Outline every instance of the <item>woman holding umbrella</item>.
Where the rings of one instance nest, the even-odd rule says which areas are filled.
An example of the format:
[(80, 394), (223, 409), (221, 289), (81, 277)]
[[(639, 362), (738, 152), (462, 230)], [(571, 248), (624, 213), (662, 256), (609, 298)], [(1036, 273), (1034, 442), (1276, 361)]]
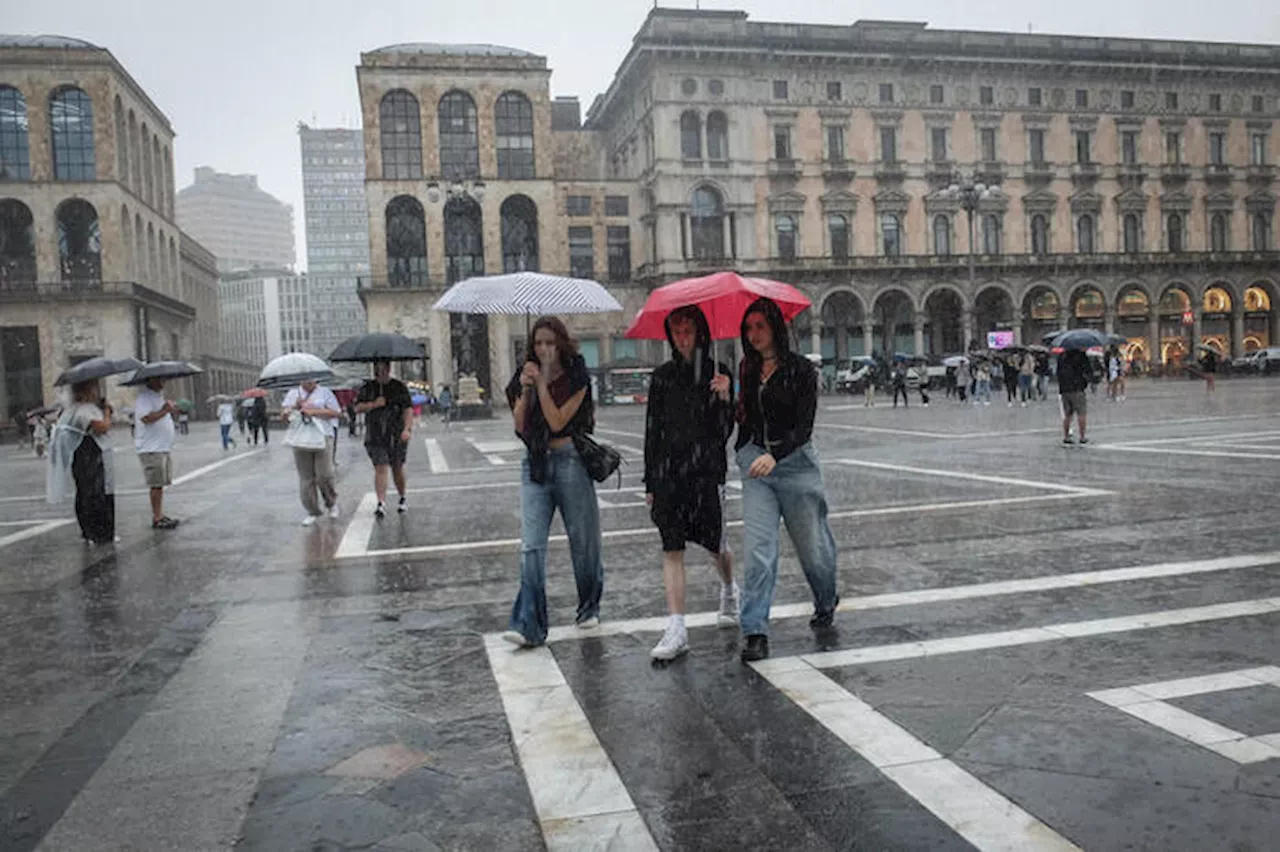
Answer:
[(502, 637), (521, 648), (545, 644), (548, 628), (546, 593), (546, 553), (550, 524), (558, 507), (568, 536), (579, 601), (576, 622), (581, 629), (599, 625), (599, 609), (603, 582), (602, 539), (595, 485), (574, 443), (574, 434), (591, 432), (595, 425), (588, 367), (561, 319), (544, 315), (534, 323), (524, 363), (505, 390), (517, 433), (528, 448), (522, 468), (521, 586), (511, 612), (510, 628)]
[(66, 494), (69, 481), (75, 483), (75, 513), (83, 538), (91, 545), (105, 545), (115, 542), (115, 515), (112, 454), (109, 438), (112, 408), (103, 401), (99, 379), (91, 379), (71, 385), (71, 403), (63, 412), (54, 428), (50, 446), (50, 474), (49, 502), (60, 502)]
[(746, 562), (741, 602), (741, 624), (746, 643), (740, 655), (744, 663), (768, 658), (768, 619), (777, 577), (779, 521), (783, 520), (815, 599), (815, 613), (809, 624), (815, 628), (830, 628), (838, 601), (836, 585), (836, 544), (827, 519), (828, 510), (817, 454), (811, 442), (818, 392), (815, 374), (805, 357), (790, 351), (788, 333), (781, 310), (774, 301), (762, 297), (750, 305), (740, 326), (744, 356), (740, 369), (742, 387), (736, 460), (742, 472)]

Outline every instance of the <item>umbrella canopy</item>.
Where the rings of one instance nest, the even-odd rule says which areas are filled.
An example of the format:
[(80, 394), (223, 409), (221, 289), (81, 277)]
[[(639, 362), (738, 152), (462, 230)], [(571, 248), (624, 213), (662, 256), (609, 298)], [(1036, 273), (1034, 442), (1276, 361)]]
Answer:
[(213, 404), (237, 400), (239, 397), (223, 394), (216, 394), (206, 399), (206, 404)]
[(24, 417), (30, 418), (33, 417), (43, 417), (61, 410), (61, 406), (55, 405), (50, 406), (43, 406), (32, 409), (25, 412)]
[(270, 361), (261, 371), (257, 384), (259, 388), (271, 388), (278, 389), (295, 387), (303, 381), (326, 381), (333, 378), (333, 372), (323, 360), (313, 354), (296, 352), (282, 355)]
[(1202, 350), (1209, 351), (1220, 357), (1225, 357), (1225, 353), (1221, 346), (1213, 342), (1203, 342), (1196, 345), (1197, 350)]
[(509, 274), (470, 278), (456, 283), (431, 307), (435, 310), (453, 313), (525, 315), (622, 312), (622, 306), (603, 286), (592, 280), (556, 276), (535, 272), (518, 272)]
[(331, 354), (329, 360), (337, 362), (366, 362), (420, 360), (426, 357), (423, 345), (401, 335), (387, 332), (374, 332), (349, 337), (337, 346)]
[(245, 398), (240, 403), (240, 407), (245, 408), (252, 408), (254, 404), (254, 398)]
[(268, 394), (267, 390), (257, 387), (244, 390), (241, 394), (241, 397), (250, 401), (257, 398), (266, 397)]
[(117, 374), (134, 371), (143, 366), (142, 362), (133, 358), (113, 359), (100, 357), (87, 360), (67, 369), (55, 381), (55, 386), (72, 385), (94, 380)]
[(969, 359), (964, 356), (957, 355), (945, 358), (942, 363), (946, 367), (959, 367), (967, 365), (969, 363)]
[(160, 361), (147, 364), (137, 369), (129, 379), (121, 383), (122, 386), (133, 386), (142, 385), (151, 378), (174, 379), (203, 374), (202, 368), (186, 362), (178, 361)]
[(1108, 345), (1114, 335), (1108, 335), (1100, 330), (1085, 328), (1078, 328), (1060, 332), (1053, 337), (1050, 344), (1054, 349), (1071, 350), (1087, 350), (1094, 347), (1102, 347)]
[(194, 409), (194, 404), (189, 399), (181, 398), (174, 403), (177, 408), (188, 413)]
[(737, 339), (740, 335), (740, 326), (746, 310), (757, 298), (766, 297), (776, 302), (788, 322), (812, 304), (808, 297), (790, 285), (766, 279), (744, 277), (735, 272), (724, 271), (701, 277), (681, 280), (656, 289), (652, 292), (626, 332), (626, 338), (666, 340), (665, 320), (672, 311), (687, 305), (697, 305), (707, 317), (713, 340)]

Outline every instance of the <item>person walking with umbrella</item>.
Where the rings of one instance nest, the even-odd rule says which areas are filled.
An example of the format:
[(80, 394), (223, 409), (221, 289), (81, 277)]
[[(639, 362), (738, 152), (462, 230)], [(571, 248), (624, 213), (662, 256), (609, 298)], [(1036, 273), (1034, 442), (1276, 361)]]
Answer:
[(724, 538), (724, 486), (727, 467), (726, 444), (734, 429), (733, 391), (728, 367), (713, 360), (711, 332), (704, 312), (692, 304), (673, 311), (664, 322), (674, 357), (652, 373), (648, 396), (644, 447), (646, 500), (662, 540), (663, 575), (669, 614), (668, 627), (650, 655), (657, 660), (672, 660), (688, 651), (685, 617), (685, 544), (695, 542), (713, 554), (721, 582), (720, 605), (717, 621), (719, 627), (737, 627), (739, 620), (739, 593), (732, 576), (732, 557)]
[(522, 648), (545, 644), (548, 628), (546, 593), (546, 551), (551, 521), (558, 507), (567, 533), (578, 595), (577, 626), (584, 629), (597, 627), (603, 583), (602, 538), (595, 485), (574, 442), (574, 435), (594, 431), (594, 414), (589, 375), (585, 362), (560, 318), (543, 315), (533, 325), (524, 362), (505, 390), (516, 431), (528, 449), (522, 466), (521, 499), (522, 518), (520, 590), (511, 610), (510, 627), (502, 638)]
[(261, 433), (263, 445), (269, 445), (269, 419), (267, 411), (266, 394), (262, 393), (254, 397), (248, 416), (250, 429), (253, 437), (254, 446), (258, 444), (259, 433)]
[(135, 404), (135, 446), (149, 491), (154, 529), (170, 530), (178, 526), (179, 521), (166, 515), (163, 510), (163, 489), (172, 483), (172, 468), (171, 453), (175, 435), (175, 417), (179, 411), (172, 401), (167, 400), (162, 393), (165, 382), (164, 377), (150, 377), (145, 380), (145, 387), (138, 392)]
[(1063, 445), (1070, 445), (1074, 443), (1071, 432), (1071, 417), (1075, 416), (1079, 432), (1079, 443), (1083, 445), (1089, 443), (1086, 432), (1087, 422), (1087, 391), (1092, 370), (1087, 354), (1083, 349), (1067, 348), (1058, 356), (1057, 375), (1063, 415)]
[(774, 301), (762, 297), (749, 306), (740, 326), (744, 356), (740, 369), (742, 396), (738, 406), (740, 424), (735, 457), (742, 473), (746, 563), (742, 595), (741, 624), (746, 643), (740, 655), (745, 663), (768, 657), (768, 619), (777, 578), (779, 521), (783, 520), (816, 602), (811, 628), (830, 628), (838, 601), (836, 578), (836, 544), (828, 522), (828, 508), (817, 454), (811, 440), (818, 399), (816, 377), (806, 358), (790, 351), (788, 333), (781, 310)]
[(218, 402), (217, 413), (220, 429), (222, 446), (224, 450), (235, 446), (235, 442), (231, 435), (231, 429), (235, 421), (235, 404), (225, 398)]
[(413, 430), (413, 409), (409, 390), (404, 383), (391, 377), (391, 364), (388, 360), (374, 363), (374, 378), (364, 383), (356, 397), (355, 412), (365, 414), (365, 449), (374, 468), (377, 503), (374, 515), (381, 520), (386, 514), (386, 494), (389, 474), (393, 478), (399, 495), (398, 513), (407, 512), (407, 485), (404, 470), (408, 446)]
[[(342, 409), (332, 391), (320, 385), (313, 379), (306, 379), (297, 387), (289, 391), (282, 404), (283, 417), (291, 421), (290, 435), (286, 437), (286, 443), (292, 443), (299, 481), (300, 497), (307, 515), (302, 522), (302, 526), (313, 526), (322, 515), (317, 491), (331, 518), (341, 517), (337, 500), (333, 454)], [(295, 434), (294, 417), (301, 421)], [(320, 437), (313, 444), (311, 440), (317, 431)]]
[(52, 503), (61, 502), (67, 491), (68, 480), (73, 482), (75, 491), (74, 506), (82, 537), (91, 545), (106, 545), (115, 542), (114, 468), (109, 434), (112, 410), (102, 398), (100, 379), (92, 379), (71, 385), (71, 403), (62, 413), (53, 430), (50, 447), (48, 500)]

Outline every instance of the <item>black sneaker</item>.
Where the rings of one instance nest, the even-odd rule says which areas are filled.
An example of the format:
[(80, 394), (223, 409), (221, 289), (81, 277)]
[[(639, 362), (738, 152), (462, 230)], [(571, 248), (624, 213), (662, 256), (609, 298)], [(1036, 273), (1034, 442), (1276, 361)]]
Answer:
[(741, 652), (741, 659), (744, 663), (748, 663), (765, 659), (769, 657), (768, 637), (760, 634), (746, 635), (746, 643)]
[(840, 602), (837, 596), (835, 603), (830, 610), (822, 611), (815, 611), (814, 615), (810, 618), (809, 627), (817, 629), (829, 628), (832, 626), (836, 608)]
[(1062, 443), (1067, 446), (1074, 445), (1075, 442), (1073, 438), (1069, 437), (1064, 438)]
[(1079, 440), (1079, 444), (1084, 445), (1088, 444), (1090, 439), (1083, 437)]

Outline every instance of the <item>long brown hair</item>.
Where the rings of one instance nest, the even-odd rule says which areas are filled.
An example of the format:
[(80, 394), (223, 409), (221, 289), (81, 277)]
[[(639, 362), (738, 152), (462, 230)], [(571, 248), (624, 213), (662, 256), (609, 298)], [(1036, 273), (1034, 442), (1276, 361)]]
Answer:
[(538, 363), (535, 347), (536, 334), (541, 328), (551, 330), (555, 336), (557, 351), (562, 367), (568, 369), (574, 359), (579, 353), (577, 342), (572, 338), (562, 320), (553, 315), (545, 315), (538, 318), (533, 325), (527, 340), (525, 361)]

